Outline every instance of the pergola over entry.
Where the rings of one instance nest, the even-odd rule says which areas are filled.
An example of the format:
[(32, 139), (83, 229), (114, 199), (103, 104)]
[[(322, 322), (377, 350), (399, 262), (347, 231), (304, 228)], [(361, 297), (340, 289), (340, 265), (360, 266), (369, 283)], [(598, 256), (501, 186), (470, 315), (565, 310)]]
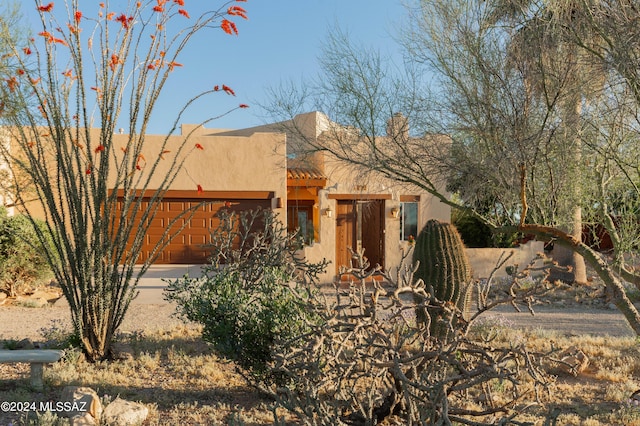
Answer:
[(292, 231), (298, 229), (308, 245), (314, 242), (319, 242), (319, 229), (320, 217), (319, 208), (318, 191), (326, 186), (327, 178), (319, 169), (312, 167), (288, 167), (287, 172), (287, 223), (288, 229)]
[[(209, 251), (205, 246), (209, 241), (211, 231), (216, 229), (219, 224), (217, 214), (220, 209), (225, 208), (234, 211), (254, 210), (258, 208), (271, 209), (274, 192), (270, 191), (205, 191), (201, 192), (193, 191), (168, 190), (159, 202), (158, 210), (144, 239), (140, 256), (136, 263), (141, 263), (150, 258), (156, 245), (165, 233), (168, 226), (172, 227), (172, 235), (180, 230), (154, 261), (155, 264), (202, 264), (208, 261)], [(143, 195), (142, 202), (147, 203), (151, 202), (151, 198)], [(123, 205), (119, 201), (118, 209)]]

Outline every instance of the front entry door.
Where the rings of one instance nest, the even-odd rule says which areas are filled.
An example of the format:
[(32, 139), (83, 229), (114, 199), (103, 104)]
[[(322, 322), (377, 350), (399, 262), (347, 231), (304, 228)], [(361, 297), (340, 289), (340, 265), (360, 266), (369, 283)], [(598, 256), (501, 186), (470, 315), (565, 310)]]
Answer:
[(364, 255), (369, 261), (372, 268), (377, 264), (384, 267), (384, 200), (338, 200), (337, 204), (336, 227), (336, 271), (341, 266), (350, 266), (351, 256), (350, 248), (355, 251), (364, 248)]

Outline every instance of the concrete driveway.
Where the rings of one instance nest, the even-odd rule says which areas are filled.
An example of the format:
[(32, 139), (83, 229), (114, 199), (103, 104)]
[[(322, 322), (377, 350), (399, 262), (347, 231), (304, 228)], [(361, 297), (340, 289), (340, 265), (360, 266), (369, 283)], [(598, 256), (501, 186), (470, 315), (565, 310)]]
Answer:
[(201, 276), (201, 265), (152, 265), (141, 278), (138, 284), (139, 296), (133, 300), (132, 304), (144, 305), (147, 304), (160, 304), (167, 303), (163, 297), (163, 291), (167, 286), (168, 282), (164, 281), (182, 277), (187, 274), (191, 277), (197, 277)]
[[(169, 303), (163, 297), (164, 290), (172, 279), (180, 278), (187, 274), (191, 277), (201, 277), (201, 265), (152, 265), (140, 279), (137, 288), (139, 292), (138, 296), (132, 301), (132, 305), (160, 305)], [(56, 301), (54, 305), (58, 307), (68, 306), (66, 299), (62, 297)]]

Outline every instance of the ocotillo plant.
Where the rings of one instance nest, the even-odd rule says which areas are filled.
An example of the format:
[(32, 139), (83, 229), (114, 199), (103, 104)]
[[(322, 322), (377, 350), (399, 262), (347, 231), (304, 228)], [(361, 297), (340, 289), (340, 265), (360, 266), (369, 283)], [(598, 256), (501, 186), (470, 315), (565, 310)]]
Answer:
[(419, 266), (414, 276), (415, 280), (422, 279), (431, 298), (430, 305), (435, 305), (426, 309), (419, 307), (416, 313), (418, 323), (429, 327), (433, 337), (446, 337), (446, 332), (441, 327), (445, 312), (442, 306), (436, 306), (441, 302), (452, 304), (465, 315), (467, 314), (471, 297), (471, 270), (464, 246), (459, 234), (454, 226), (448, 223), (442, 223), (436, 220), (429, 220), (419, 234), (416, 240), (413, 256), (414, 263), (419, 261)]

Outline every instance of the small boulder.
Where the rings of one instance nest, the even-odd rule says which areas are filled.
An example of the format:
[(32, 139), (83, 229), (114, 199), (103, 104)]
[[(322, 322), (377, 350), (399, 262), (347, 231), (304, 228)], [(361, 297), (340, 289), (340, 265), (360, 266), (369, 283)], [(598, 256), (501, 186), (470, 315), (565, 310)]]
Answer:
[(589, 364), (589, 360), (585, 353), (573, 346), (560, 353), (560, 360), (559, 367), (562, 372), (576, 376), (585, 371)]
[(42, 297), (30, 297), (32, 296), (22, 297), (21, 296), (16, 298), (15, 302), (17, 305), (32, 308), (41, 308), (49, 306), (49, 303), (47, 299)]
[(123, 426), (138, 425), (143, 423), (149, 414), (148, 408), (141, 404), (128, 401), (118, 398), (105, 407), (103, 414), (101, 423), (110, 426)]
[(59, 307), (62, 308), (69, 308), (69, 304), (65, 296), (63, 295), (59, 298), (54, 302), (53, 301), (53, 306), (57, 308)]
[(114, 359), (123, 361), (124, 360), (129, 360), (134, 358), (134, 351), (131, 345), (119, 342), (114, 342), (111, 347), (112, 354)]
[[(93, 418), (96, 424), (98, 423), (101, 417), (103, 409), (99, 398), (96, 392), (92, 389), (88, 387), (71, 386), (67, 386), (62, 390), (61, 401), (67, 406), (69, 406), (73, 409), (65, 413), (65, 417), (73, 418), (76, 417), (80, 417), (84, 418), (87, 414)], [(79, 425), (84, 423), (78, 423)]]
[(25, 338), (16, 343), (15, 348), (16, 349), (26, 350), (27, 349), (34, 349), (35, 347), (34, 343), (31, 339), (27, 338)]

